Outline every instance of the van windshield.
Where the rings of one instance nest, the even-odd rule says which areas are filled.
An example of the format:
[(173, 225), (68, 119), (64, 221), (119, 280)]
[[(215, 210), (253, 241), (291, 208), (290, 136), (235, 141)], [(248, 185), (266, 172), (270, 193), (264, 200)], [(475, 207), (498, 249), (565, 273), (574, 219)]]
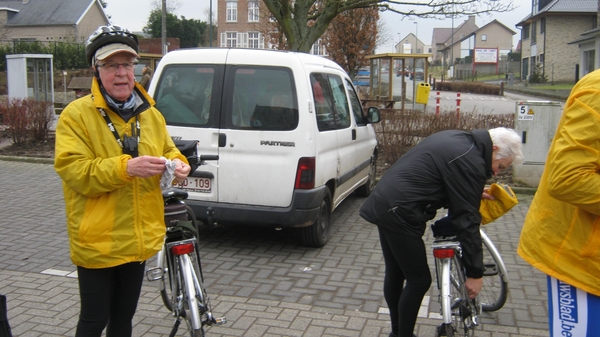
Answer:
[(226, 92), (228, 104), (226, 109), (227, 117), (227, 127), (234, 129), (261, 130), (294, 130), (298, 124), (298, 106), (292, 71), (287, 68), (277, 67), (233, 66), (228, 71), (229, 75), (227, 79)]

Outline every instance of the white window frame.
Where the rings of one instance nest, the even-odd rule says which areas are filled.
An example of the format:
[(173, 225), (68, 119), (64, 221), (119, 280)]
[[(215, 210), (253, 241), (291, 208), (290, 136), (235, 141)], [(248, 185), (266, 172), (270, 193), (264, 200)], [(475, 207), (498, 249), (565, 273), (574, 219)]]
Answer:
[(249, 1), (248, 4), (248, 22), (259, 22), (260, 18), (259, 16), (260, 12), (259, 4), (258, 1)]
[(247, 32), (247, 42), (248, 42), (247, 46), (248, 48), (259, 49), (264, 49), (264, 37), (262, 33), (260, 32), (255, 31), (253, 32)]
[(226, 4), (226, 22), (237, 22), (237, 16), (238, 2), (236, 1), (227, 1)]
[(220, 46), (223, 47), (231, 48), (235, 48), (239, 47), (239, 38), (240, 33), (236, 32), (228, 31), (229, 32), (225, 32), (221, 33), (221, 41)]
[(487, 34), (482, 34), (481, 37), (481, 41), (487, 41)]

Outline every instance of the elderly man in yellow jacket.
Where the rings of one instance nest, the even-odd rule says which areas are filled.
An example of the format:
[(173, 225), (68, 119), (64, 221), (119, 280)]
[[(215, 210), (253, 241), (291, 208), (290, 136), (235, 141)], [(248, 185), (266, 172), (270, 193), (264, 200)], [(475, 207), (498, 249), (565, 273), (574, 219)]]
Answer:
[(135, 312), (143, 280), (145, 261), (161, 249), (165, 235), (164, 210), (160, 181), (168, 159), (176, 163), (175, 180), (182, 180), (189, 174), (190, 168), (168, 134), (164, 118), (154, 107), (154, 101), (134, 79), (134, 70), (138, 55), (137, 37), (117, 26), (103, 26), (87, 40), (86, 56), (94, 72), (92, 93), (69, 104), (60, 115), (56, 131), (55, 168), (63, 183), (71, 259), (77, 267), (81, 307), (76, 336), (100, 336), (106, 326), (106, 336), (132, 336), (132, 319)]
[(573, 89), (565, 105), (564, 111), (549, 151), (544, 172), (526, 218), (519, 243), (518, 252), (523, 259), (548, 275), (548, 287), (550, 336), (600, 336), (600, 144), (600, 69), (582, 78)]

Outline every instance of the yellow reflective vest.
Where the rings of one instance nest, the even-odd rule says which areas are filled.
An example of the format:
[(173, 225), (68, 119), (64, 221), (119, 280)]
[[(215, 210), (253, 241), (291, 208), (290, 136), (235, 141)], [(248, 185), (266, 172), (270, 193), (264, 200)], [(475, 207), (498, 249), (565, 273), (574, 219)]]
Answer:
[(517, 252), (526, 261), (545, 273), (594, 295), (600, 296), (600, 108), (600, 71), (597, 70), (581, 79), (573, 89), (567, 101), (555, 135), (551, 145), (539, 186), (526, 217)]
[[(87, 268), (107, 268), (131, 262), (141, 262), (151, 257), (161, 249), (165, 233), (164, 206), (160, 186), (160, 175), (145, 179), (127, 175), (126, 166), (131, 156), (125, 154), (97, 108), (102, 108), (109, 116), (118, 134), (131, 136), (131, 120), (127, 123), (116, 113), (110, 109), (100, 92), (98, 83), (94, 77), (91, 94), (74, 101), (64, 109), (59, 118), (56, 130), (54, 169), (62, 179), (71, 257), (73, 264)], [(166, 129), (165, 120), (158, 110), (154, 108), (154, 102), (136, 82), (136, 93), (147, 102), (146, 109), (138, 114), (140, 133), (139, 156), (147, 155), (172, 159), (178, 158), (187, 163), (174, 144)]]

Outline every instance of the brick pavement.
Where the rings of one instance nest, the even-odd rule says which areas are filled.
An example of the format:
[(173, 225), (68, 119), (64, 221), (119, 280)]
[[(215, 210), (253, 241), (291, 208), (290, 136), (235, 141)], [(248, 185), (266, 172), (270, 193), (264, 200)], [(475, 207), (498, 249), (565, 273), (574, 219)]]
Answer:
[[(317, 249), (300, 246), (293, 230), (277, 231), (265, 228), (226, 227), (201, 230), (204, 273), (215, 316), (225, 315), (229, 322), (224, 326), (208, 328), (208, 336), (388, 336), (389, 321), (382, 293), (383, 265), (376, 228), (358, 217), (358, 208), (364, 199), (351, 196), (334, 212), (332, 238), (326, 247)], [(0, 293), (7, 295), (9, 321), (15, 336), (73, 336), (79, 308), (77, 282), (69, 256), (60, 179), (49, 164), (0, 160), (0, 201)], [(531, 196), (519, 195), (521, 203), (499, 221), (484, 228), (504, 257), (510, 274), (508, 303), (499, 312), (483, 314), (481, 327), (475, 336), (547, 336), (547, 311), (544, 276), (517, 256), (516, 251), (520, 230)], [(145, 281), (134, 324), (134, 336), (168, 336), (173, 322), (152, 283)], [(416, 333), (420, 336), (434, 336), (435, 327), (439, 324), (436, 290), (434, 284), (422, 306)], [(185, 328), (182, 324), (178, 336), (185, 336)], [(426, 237), (431, 241), (429, 230)]]

